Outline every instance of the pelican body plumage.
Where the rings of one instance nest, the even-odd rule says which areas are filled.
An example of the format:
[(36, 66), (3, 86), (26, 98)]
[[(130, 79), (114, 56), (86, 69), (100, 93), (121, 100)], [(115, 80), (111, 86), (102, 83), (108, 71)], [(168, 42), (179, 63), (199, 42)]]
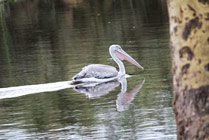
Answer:
[(119, 72), (115, 67), (112, 66), (100, 64), (91, 64), (87, 66), (84, 67), (81, 72), (80, 72), (73, 77), (73, 82), (105, 82), (109, 81), (114, 80), (123, 76), (127, 73), (126, 72), (124, 65), (122, 61), (125, 60), (131, 63), (139, 68), (144, 69), (142, 66), (129, 55), (119, 46), (121, 45), (111, 45), (109, 48), (109, 52), (114, 61), (118, 64), (119, 68)]

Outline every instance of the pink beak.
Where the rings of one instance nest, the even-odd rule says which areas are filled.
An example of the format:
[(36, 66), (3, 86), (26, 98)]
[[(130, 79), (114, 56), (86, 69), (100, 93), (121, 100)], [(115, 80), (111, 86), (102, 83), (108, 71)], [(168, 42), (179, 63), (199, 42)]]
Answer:
[(125, 60), (131, 63), (139, 68), (144, 69), (141, 65), (137, 62), (129, 55), (124, 51), (121, 49), (122, 50), (117, 50), (116, 52), (116, 56), (121, 60)]

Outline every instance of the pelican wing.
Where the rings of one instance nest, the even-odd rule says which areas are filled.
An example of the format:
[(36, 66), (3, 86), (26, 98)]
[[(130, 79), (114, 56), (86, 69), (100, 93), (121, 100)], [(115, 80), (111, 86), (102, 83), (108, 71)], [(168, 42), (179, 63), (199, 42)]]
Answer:
[(89, 65), (83, 68), (82, 71), (77, 74), (73, 77), (73, 80), (78, 81), (81, 79), (86, 78), (95, 78), (100, 79), (109, 78), (116, 77), (118, 73), (115, 67), (110, 66), (106, 65), (98, 64), (92, 64), (90, 65)]

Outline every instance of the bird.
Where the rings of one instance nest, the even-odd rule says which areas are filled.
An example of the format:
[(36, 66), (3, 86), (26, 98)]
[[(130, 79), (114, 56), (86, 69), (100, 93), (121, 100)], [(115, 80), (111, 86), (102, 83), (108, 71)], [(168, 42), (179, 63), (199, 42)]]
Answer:
[(77, 82), (81, 83), (92, 82), (100, 83), (102, 82), (106, 82), (118, 79), (126, 75), (126, 71), (124, 65), (122, 61), (125, 60), (131, 63), (139, 68), (144, 69), (141, 65), (123, 50), (120, 45), (114, 45), (116, 44), (109, 46), (109, 52), (113, 60), (118, 64), (119, 70), (119, 71), (114, 67), (112, 66), (100, 64), (91, 64), (82, 68), (82, 70), (72, 78), (73, 80), (71, 81), (75, 83)]

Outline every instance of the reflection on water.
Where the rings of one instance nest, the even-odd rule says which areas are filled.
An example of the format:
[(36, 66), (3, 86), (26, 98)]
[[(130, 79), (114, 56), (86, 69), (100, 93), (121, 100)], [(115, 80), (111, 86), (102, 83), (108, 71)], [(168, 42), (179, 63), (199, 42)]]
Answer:
[(145, 81), (146, 80), (143, 80), (134, 87), (136, 88), (132, 89), (129, 93), (126, 93), (127, 89), (127, 80), (125, 78), (121, 78), (123, 79), (120, 79), (121, 87), (121, 91), (118, 95), (117, 102), (116, 100), (117, 106), (117, 110), (119, 111), (123, 111), (128, 109), (128, 107), (133, 100), (134, 98), (137, 94), (141, 88)]
[(114, 90), (117, 87), (121, 84), (121, 90), (119, 94), (117, 95), (118, 97), (116, 101), (117, 106), (117, 110), (119, 111), (123, 111), (128, 109), (128, 107), (133, 100), (136, 95), (139, 91), (144, 83), (145, 80), (143, 80), (139, 83), (138, 84), (130, 93), (126, 93), (127, 91), (127, 81), (125, 77), (120, 78), (120, 79), (107, 82), (101, 83), (90, 83), (78, 85), (73, 88), (77, 92), (85, 94), (89, 98), (98, 98), (107, 94)]
[(112, 81), (111, 81), (103, 83), (93, 83), (78, 85), (74, 87), (74, 90), (80, 93), (82, 93), (86, 95), (87, 96), (89, 97), (87, 98), (97, 98), (103, 96), (107, 94), (111, 91), (112, 91), (121, 84), (120, 83), (120, 82), (116, 80)]
[[(90, 0), (15, 0), (0, 5), (0, 88), (12, 87), (50, 83), (55, 83), (61, 81), (68, 81), (85, 66), (89, 64), (104, 64), (116, 66), (114, 62), (110, 60), (108, 49), (111, 44), (119, 44), (123, 49), (140, 63), (146, 70), (141, 71), (127, 63), (125, 63), (127, 73), (134, 76), (127, 79), (127, 91), (122, 94), (120, 84), (107, 94), (99, 95), (93, 99), (89, 98), (75, 91), (71, 88), (63, 88), (62, 90), (28, 95), (15, 98), (5, 98), (0, 100), (0, 139), (176, 139), (176, 129), (172, 106), (172, 82), (170, 69), (171, 65), (170, 60), (168, 23), (166, 1), (158, 0), (116, 0), (112, 1)], [(147, 79), (140, 90), (140, 94), (133, 94), (140, 88), (140, 84), (143, 79)], [(118, 109), (117, 104), (123, 105), (123, 107)], [(82, 92), (88, 91), (83, 87)], [(18, 94), (25, 94), (21, 90)], [(108, 88), (113, 85), (107, 85)]]

